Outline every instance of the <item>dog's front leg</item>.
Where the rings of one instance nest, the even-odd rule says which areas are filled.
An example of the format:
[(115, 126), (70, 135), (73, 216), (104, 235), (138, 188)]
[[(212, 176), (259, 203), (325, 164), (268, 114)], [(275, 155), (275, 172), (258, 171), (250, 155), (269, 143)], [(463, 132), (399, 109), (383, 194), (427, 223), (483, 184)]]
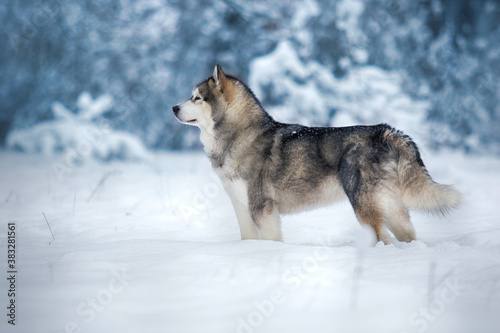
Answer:
[(280, 216), (277, 205), (274, 201), (270, 200), (266, 200), (263, 206), (257, 208), (253, 207), (251, 212), (254, 222), (257, 227), (260, 234), (260, 239), (267, 240), (282, 241), (281, 223)]
[(241, 238), (242, 240), (249, 239), (259, 239), (259, 236), (257, 228), (251, 216), (249, 209), (246, 183), (240, 179), (232, 180), (221, 172), (219, 172), (219, 176), (230, 198), (234, 208), (240, 228)]
[(241, 238), (242, 240), (251, 239), (259, 239), (259, 235), (255, 224), (250, 214), (248, 207), (239, 202), (238, 200), (232, 199), (232, 201), (240, 228)]

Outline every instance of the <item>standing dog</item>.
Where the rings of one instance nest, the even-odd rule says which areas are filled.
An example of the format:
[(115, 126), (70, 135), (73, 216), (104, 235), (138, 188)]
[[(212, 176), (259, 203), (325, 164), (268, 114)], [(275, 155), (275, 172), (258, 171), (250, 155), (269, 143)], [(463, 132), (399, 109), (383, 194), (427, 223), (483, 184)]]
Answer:
[(449, 186), (435, 183), (428, 174), (415, 143), (406, 135), (385, 124), (371, 126), (333, 127), (309, 127), (277, 122), (266, 112), (249, 88), (239, 80), (224, 73), (221, 67), (217, 65), (212, 76), (198, 85), (189, 100), (173, 107), (174, 114), (182, 123), (199, 127), (201, 131), (200, 138), (206, 152), (232, 201), (240, 227), (242, 239), (282, 240), (280, 215), (308, 210), (348, 198), (360, 223), (368, 225), (374, 230), (378, 241), (389, 242), (388, 228), (399, 241), (409, 242), (416, 239), (414, 228), (409, 219), (408, 209), (442, 213), (458, 206), (462, 196)]

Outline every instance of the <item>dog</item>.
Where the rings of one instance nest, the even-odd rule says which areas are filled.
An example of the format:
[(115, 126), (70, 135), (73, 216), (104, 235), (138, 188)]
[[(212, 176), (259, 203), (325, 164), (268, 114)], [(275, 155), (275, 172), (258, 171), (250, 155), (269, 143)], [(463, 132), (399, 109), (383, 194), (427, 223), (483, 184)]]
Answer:
[(212, 76), (196, 86), (190, 99), (173, 107), (173, 113), (181, 123), (198, 127), (203, 147), (232, 202), (240, 228), (242, 239), (258, 239), (282, 241), (282, 236), (280, 215), (301, 212), (343, 200), (349, 200), (360, 223), (372, 228), (378, 241), (388, 244), (391, 237), (387, 229), (400, 241), (410, 242), (416, 239), (415, 230), (409, 218), (409, 209), (443, 214), (459, 206), (462, 200), (461, 194), (450, 186), (438, 184), (432, 180), (422, 160), (417, 146), (411, 138), (386, 124), (367, 126), (333, 127), (312, 127), (276, 122), (264, 109), (251, 90), (240, 80), (224, 73), (220, 65), (216, 65)]

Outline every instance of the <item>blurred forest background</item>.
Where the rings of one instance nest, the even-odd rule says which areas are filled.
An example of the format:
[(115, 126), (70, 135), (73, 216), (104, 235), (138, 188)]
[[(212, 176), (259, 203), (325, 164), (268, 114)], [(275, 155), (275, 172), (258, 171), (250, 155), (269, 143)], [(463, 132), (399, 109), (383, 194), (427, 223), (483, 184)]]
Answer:
[(172, 115), (171, 106), (189, 98), (193, 85), (211, 75), (214, 64), (220, 63), (226, 71), (249, 83), (270, 113), (280, 120), (305, 122), (311, 125), (334, 125), (354, 123), (390, 122), (409, 134), (425, 138), (425, 144), (432, 148), (449, 147), (467, 152), (500, 154), (500, 2), (491, 0), (342, 0), (266, 1), (218, 0), (98, 0), (91, 1), (29, 0), (8, 0), (0, 6), (1, 38), (0, 43), (0, 145), (22, 149), (21, 145), (8, 142), (9, 135), (17, 131), (27, 131), (35, 126), (71, 115), (105, 97), (99, 109), (79, 118), (89, 123), (105, 123), (110, 129), (126, 132), (139, 138), (149, 149), (186, 149), (199, 147), (196, 129), (180, 125)]

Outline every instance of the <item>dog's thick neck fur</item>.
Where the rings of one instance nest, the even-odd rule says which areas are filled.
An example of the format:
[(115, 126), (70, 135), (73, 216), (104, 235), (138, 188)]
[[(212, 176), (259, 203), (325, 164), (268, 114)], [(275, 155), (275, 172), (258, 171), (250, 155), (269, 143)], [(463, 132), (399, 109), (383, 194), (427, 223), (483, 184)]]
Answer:
[[(241, 156), (232, 156), (235, 151), (244, 152), (248, 152), (257, 146), (261, 147), (264, 143), (262, 138), (264, 133), (272, 128), (275, 128), (278, 124), (263, 108), (251, 90), (243, 83), (236, 78), (219, 73), (218, 76), (218, 81), (209, 79), (206, 82), (207, 85), (216, 84), (215, 93), (207, 98), (214, 98), (216, 102), (212, 104), (213, 123), (209, 127), (201, 128), (201, 140), (204, 146), (206, 152), (215, 168), (222, 168), (228, 158), (241, 158)], [(239, 145), (239, 149), (231, 149), (235, 145)], [(265, 145), (272, 145), (272, 142), (266, 142)]]

